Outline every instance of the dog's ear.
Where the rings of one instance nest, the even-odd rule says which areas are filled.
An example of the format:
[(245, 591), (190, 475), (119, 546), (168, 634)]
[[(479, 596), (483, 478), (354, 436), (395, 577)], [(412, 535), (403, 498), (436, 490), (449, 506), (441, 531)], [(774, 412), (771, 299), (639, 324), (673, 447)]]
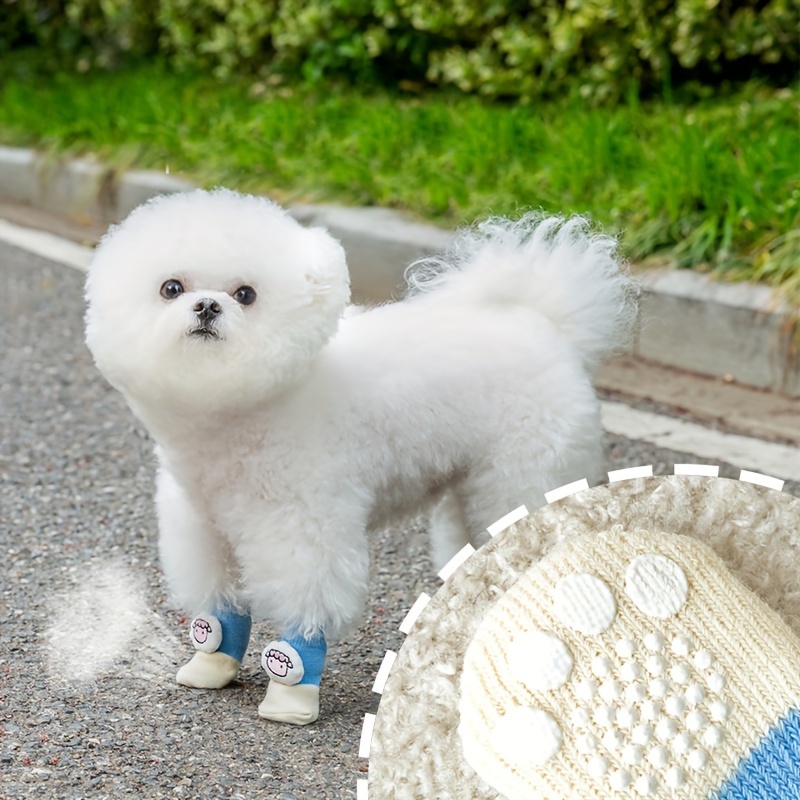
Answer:
[(341, 244), (329, 234), (325, 228), (312, 228), (307, 231), (309, 238), (309, 260), (306, 265), (305, 276), (312, 293), (316, 297), (325, 295), (345, 289), (349, 296), (349, 274), (344, 250)]

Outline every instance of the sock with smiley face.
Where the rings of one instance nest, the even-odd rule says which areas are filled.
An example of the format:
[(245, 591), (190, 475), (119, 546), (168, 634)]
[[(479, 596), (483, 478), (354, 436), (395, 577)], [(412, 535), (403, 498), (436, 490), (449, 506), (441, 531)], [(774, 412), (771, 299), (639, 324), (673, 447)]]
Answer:
[(247, 649), (252, 623), (250, 615), (226, 607), (222, 607), (195, 617), (190, 626), (190, 638), (197, 651), (192, 659), (178, 671), (176, 679), (179, 684), (195, 688), (221, 688), (236, 678), (242, 660)]
[(309, 724), (317, 719), (319, 714), (319, 689), (327, 648), (324, 636), (319, 634), (309, 639), (295, 634), (287, 636), (279, 641), (270, 642), (262, 653), (262, 665), (270, 678), (266, 696), (259, 707), (259, 715), (267, 719), (301, 725)]

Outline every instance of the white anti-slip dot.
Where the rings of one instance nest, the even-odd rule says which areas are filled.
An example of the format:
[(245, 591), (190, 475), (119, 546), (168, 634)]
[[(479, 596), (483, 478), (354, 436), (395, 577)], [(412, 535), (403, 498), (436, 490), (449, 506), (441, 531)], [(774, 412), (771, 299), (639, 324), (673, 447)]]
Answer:
[(704, 649), (698, 651), (693, 657), (693, 662), (696, 668), (697, 669), (702, 672), (710, 668), (714, 661), (714, 657), (712, 653)]
[(616, 770), (609, 775), (609, 782), (613, 790), (618, 791), (622, 791), (628, 788), (631, 783), (631, 778), (630, 773), (626, 770)]
[(654, 731), (653, 726), (648, 723), (640, 723), (634, 727), (631, 733), (631, 737), (634, 743), (645, 746), (650, 743), (653, 737)]
[(624, 747), (621, 754), (622, 759), (628, 766), (635, 766), (640, 764), (644, 758), (644, 750), (640, 745), (630, 744)]
[(647, 697), (647, 689), (642, 683), (632, 683), (626, 687), (625, 694), (625, 700), (629, 703), (642, 703)]
[(677, 683), (682, 685), (688, 683), (691, 678), (691, 669), (685, 664), (676, 664), (670, 671), (671, 678)]
[(644, 636), (644, 642), (645, 646), (650, 652), (657, 653), (662, 652), (665, 646), (665, 637), (660, 631), (652, 631)]
[(608, 772), (609, 766), (608, 759), (603, 756), (597, 755), (590, 759), (588, 766), (588, 771), (591, 776), (597, 778), (604, 776)]
[(692, 641), (688, 636), (681, 634), (674, 637), (671, 644), (671, 650), (676, 656), (687, 657), (692, 647)]
[(591, 664), (591, 669), (594, 675), (601, 679), (606, 677), (611, 673), (613, 666), (609, 658), (605, 656), (600, 655), (593, 658)]
[(719, 700), (714, 700), (709, 707), (709, 713), (712, 720), (716, 722), (722, 722), (726, 721), (730, 713), (730, 707), (726, 702)]
[(688, 703), (693, 706), (696, 706), (700, 704), (705, 700), (706, 694), (702, 686), (698, 684), (692, 684), (686, 688), (685, 698)]
[(670, 746), (673, 752), (676, 756), (680, 756), (688, 752), (694, 745), (694, 741), (691, 735), (685, 732), (681, 732), (672, 741)]
[(617, 681), (613, 679), (607, 679), (599, 686), (599, 692), (600, 696), (605, 702), (610, 703), (620, 698), (623, 691), (622, 685)]
[(621, 638), (615, 644), (615, 651), (620, 658), (630, 658), (636, 651), (636, 644), (634, 640), (630, 638)]
[(573, 663), (572, 657), (565, 643), (558, 637), (551, 633), (537, 630), (532, 630), (515, 637), (509, 647), (508, 662), (511, 675), (530, 689), (536, 691), (547, 691), (559, 688), (565, 684), (571, 675)]
[(724, 740), (725, 736), (724, 731), (720, 725), (710, 725), (704, 732), (702, 736), (703, 742), (706, 746), (712, 749), (720, 745)]
[(641, 716), (644, 721), (652, 722), (658, 720), (661, 714), (662, 704), (660, 700), (649, 699), (642, 703), (641, 710)]
[(699, 772), (704, 770), (708, 763), (708, 754), (701, 748), (696, 748), (689, 753), (688, 758), (688, 763), (691, 769)]
[(652, 796), (658, 790), (658, 781), (656, 777), (652, 775), (642, 775), (635, 780), (634, 787), (638, 794), (643, 797)]
[(685, 605), (688, 593), (688, 585), (685, 574), (679, 565), (667, 557), (651, 553), (637, 557), (630, 563), (626, 572), (626, 593), (640, 611), (651, 617), (666, 619), (678, 613)]
[(686, 699), (680, 695), (671, 695), (665, 700), (664, 708), (667, 714), (674, 717), (678, 717), (684, 713), (687, 706)]
[(678, 766), (672, 766), (667, 771), (665, 775), (665, 779), (667, 786), (671, 789), (679, 789), (685, 784), (686, 778), (684, 770)]
[(720, 694), (724, 691), (726, 684), (726, 679), (720, 672), (714, 672), (709, 675), (707, 679), (707, 684), (710, 691), (715, 694)]
[(625, 745), (625, 739), (619, 731), (615, 730), (608, 730), (603, 736), (601, 740), (603, 746), (609, 753), (614, 753), (620, 750)]
[(595, 707), (593, 716), (595, 723), (602, 728), (611, 728), (614, 724), (616, 720), (616, 711), (613, 706), (609, 705)]
[(598, 690), (598, 682), (595, 680), (588, 677), (577, 682), (575, 686), (575, 693), (578, 698), (585, 702), (591, 701), (595, 696)]
[(609, 628), (616, 618), (616, 602), (609, 586), (602, 579), (587, 573), (576, 573), (567, 576), (559, 581), (554, 590), (553, 597), (553, 610), (557, 617), (566, 625), (575, 630), (588, 635), (597, 634)]
[(632, 660), (624, 663), (619, 670), (619, 674), (623, 681), (627, 683), (631, 683), (641, 677), (642, 673), (642, 666), (636, 661)]
[(552, 716), (542, 709), (518, 706), (508, 711), (496, 724), (492, 733), (492, 745), (498, 752), (502, 753), (505, 759), (522, 766), (537, 766), (544, 763), (558, 752), (562, 741), (561, 730)]
[(668, 664), (664, 657), (659, 655), (651, 655), (645, 662), (645, 668), (649, 674), (655, 677), (659, 677), (664, 675), (667, 669)]
[(584, 728), (588, 726), (591, 720), (591, 712), (585, 707), (577, 707), (572, 713), (570, 718), (574, 728)]

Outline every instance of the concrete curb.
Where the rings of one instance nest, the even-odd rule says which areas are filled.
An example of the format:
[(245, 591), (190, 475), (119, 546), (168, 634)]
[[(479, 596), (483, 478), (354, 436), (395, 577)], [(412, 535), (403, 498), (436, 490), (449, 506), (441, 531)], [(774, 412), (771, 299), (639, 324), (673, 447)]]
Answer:
[[(769, 288), (750, 284), (723, 284), (696, 273), (659, 269), (640, 272), (644, 292), (642, 307), (644, 324), (632, 354), (654, 362), (710, 376), (736, 380), (745, 385), (800, 397), (800, 356), (792, 346), (795, 324), (790, 310)], [(94, 160), (80, 159), (54, 163), (30, 149), (0, 147), (0, 196), (66, 217), (88, 218), (105, 226), (121, 220), (135, 207), (154, 195), (194, 188), (188, 181), (151, 171), (118, 172)], [(325, 226), (339, 239), (347, 250), (356, 299), (387, 300), (401, 284), (405, 267), (420, 256), (444, 250), (452, 235), (434, 226), (409, 221), (397, 212), (378, 208), (350, 208), (328, 205), (301, 205), (289, 209), (302, 223)]]

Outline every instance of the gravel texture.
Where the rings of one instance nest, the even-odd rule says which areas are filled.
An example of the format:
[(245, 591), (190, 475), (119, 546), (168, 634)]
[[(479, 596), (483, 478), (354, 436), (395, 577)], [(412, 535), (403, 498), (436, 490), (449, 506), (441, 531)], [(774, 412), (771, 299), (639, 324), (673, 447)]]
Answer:
[[(189, 690), (173, 683), (174, 672), (191, 654), (184, 614), (169, 603), (157, 561), (151, 444), (118, 395), (101, 380), (82, 341), (82, 274), (0, 244), (0, 500), (0, 660), (0, 798), (259, 798), (301, 800), (356, 798), (356, 778), (366, 777), (367, 763), (357, 755), (363, 713), (377, 710), (378, 698), (370, 689), (386, 649), (400, 649), (403, 637), (396, 628), (421, 590), (433, 594), (439, 585), (428, 560), (424, 526), (415, 520), (372, 537), (373, 578), (366, 622), (349, 640), (331, 648), (323, 684), (320, 722), (304, 729), (259, 720), (255, 711), (268, 682), (257, 661), (260, 650), (273, 634), (265, 624), (255, 625), (252, 645), (238, 682), (222, 691)], [(656, 474), (669, 473), (674, 462), (698, 459), (607, 436), (608, 470), (651, 463)], [(723, 464), (722, 475), (737, 476), (739, 471)], [(787, 484), (785, 491), (800, 494), (798, 484)]]

